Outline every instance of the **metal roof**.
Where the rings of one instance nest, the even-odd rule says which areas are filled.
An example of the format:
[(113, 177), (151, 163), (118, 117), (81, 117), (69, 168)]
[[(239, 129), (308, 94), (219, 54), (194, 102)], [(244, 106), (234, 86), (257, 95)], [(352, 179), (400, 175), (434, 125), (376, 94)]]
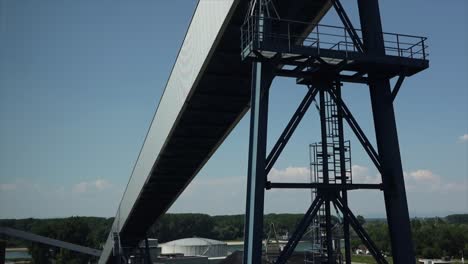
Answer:
[(193, 237), (195, 238), (187, 238), (175, 240), (165, 243), (159, 245), (164, 246), (200, 246), (219, 245), (227, 245), (227, 243), (226, 242), (205, 238)]

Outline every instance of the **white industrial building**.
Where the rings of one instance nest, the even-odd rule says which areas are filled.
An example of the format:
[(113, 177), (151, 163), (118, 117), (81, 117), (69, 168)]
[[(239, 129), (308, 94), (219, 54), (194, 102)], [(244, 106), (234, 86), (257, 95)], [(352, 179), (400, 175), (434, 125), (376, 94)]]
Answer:
[(228, 248), (226, 242), (209, 239), (205, 238), (200, 238), (197, 237), (193, 238), (188, 238), (171, 241), (160, 245), (161, 249), (161, 254), (182, 254), (185, 256), (205, 256), (209, 258), (216, 258), (223, 257), (227, 256)]

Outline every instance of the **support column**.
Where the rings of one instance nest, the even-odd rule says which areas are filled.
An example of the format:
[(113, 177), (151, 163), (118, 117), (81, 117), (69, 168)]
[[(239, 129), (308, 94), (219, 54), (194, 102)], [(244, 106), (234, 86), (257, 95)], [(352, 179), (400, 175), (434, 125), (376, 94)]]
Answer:
[(151, 264), (152, 264), (151, 255), (149, 244), (148, 238), (146, 236), (145, 241), (145, 259), (146, 263)]
[[(391, 242), (394, 263), (414, 263), (415, 259), (414, 251), (411, 234), (410, 220), (409, 216), (399, 145), (391, 92), (390, 83), (388, 79), (373, 73), (369, 73), (370, 85), (369, 83), (376, 138), (382, 167), (382, 179), (384, 187), (384, 196)], [(384, 42), (383, 37), (378, 0), (358, 0), (360, 18), (365, 50), (368, 55), (377, 57), (385, 54)]]
[(265, 169), (266, 165), (266, 150), (268, 107), (269, 88), (271, 84), (273, 76), (268, 69), (269, 65), (258, 62), (254, 62), (252, 67), (251, 108), (250, 133), (248, 172), (247, 192), (245, 222), (244, 253), (243, 264), (255, 264), (262, 263), (263, 216), (264, 210), (264, 196), (266, 177)]
[(113, 248), (114, 263), (117, 264), (121, 264), (122, 262), (121, 255), (121, 251), (119, 233), (117, 232), (113, 232), (114, 247)]
[(6, 252), (6, 242), (2, 240), (0, 240), (0, 264), (5, 264)]
[[(346, 173), (345, 149), (344, 142), (344, 136), (343, 115), (343, 111), (341, 107), (337, 105), (338, 123), (339, 138), (340, 158), (340, 168), (341, 182), (342, 186), (347, 184)], [(345, 250), (345, 254), (346, 264), (351, 264), (351, 257), (350, 234), (349, 223), (348, 219), (344, 217), (343, 220), (343, 227)], [(336, 94), (339, 101), (341, 101), (341, 84), (338, 80), (336, 83)], [(346, 206), (348, 205), (348, 199), (347, 190), (344, 188), (341, 194)]]
[[(326, 112), (325, 97), (325, 93), (326, 85), (320, 84), (320, 110), (321, 132), (321, 138), (322, 156), (323, 184), (329, 184), (328, 152), (327, 131)], [(325, 205), (326, 231), (327, 254), (328, 262), (330, 264), (334, 263), (333, 256), (333, 250), (331, 218), (331, 213), (330, 200), (329, 195), (326, 195)]]

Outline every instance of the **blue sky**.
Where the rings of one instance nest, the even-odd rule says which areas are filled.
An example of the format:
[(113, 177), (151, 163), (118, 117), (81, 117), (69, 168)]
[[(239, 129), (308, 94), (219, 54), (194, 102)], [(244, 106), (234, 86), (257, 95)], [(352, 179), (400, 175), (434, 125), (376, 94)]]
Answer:
[[(80, 215), (113, 216), (120, 200), (196, 5), (196, 0), (150, 1), (64, 1), (0, 0), (0, 218), (53, 217)], [(431, 69), (406, 80), (395, 103), (403, 163), (408, 189), (410, 212), (412, 216), (429, 216), (468, 212), (468, 39), (468, 2), (461, 0), (442, 1), (430, 0), (399, 1), (381, 1), (384, 31), (428, 36)], [(246, 116), (169, 211), (174, 212), (202, 212), (212, 214), (244, 213), (249, 114)], [(317, 112), (312, 107), (270, 175), (275, 180), (295, 179), (301, 181), (308, 180), (308, 144), (319, 141)], [(276, 79), (271, 89), (269, 147), (272, 145), (305, 93), (305, 88), (294, 84), (294, 80)], [(368, 91), (365, 86), (347, 85), (344, 89), (344, 97), (369, 137), (374, 138)], [(310, 201), (309, 192), (269, 191), (266, 197), (266, 212), (302, 212)], [(378, 182), (377, 172), (352, 134), (348, 129), (347, 134), (353, 145), (353, 169), (355, 182)], [(373, 191), (351, 193), (351, 207), (364, 216), (385, 216), (381, 193)], [(343, 1), (355, 25), (359, 26), (355, 1)], [(322, 23), (341, 25), (331, 11)]]

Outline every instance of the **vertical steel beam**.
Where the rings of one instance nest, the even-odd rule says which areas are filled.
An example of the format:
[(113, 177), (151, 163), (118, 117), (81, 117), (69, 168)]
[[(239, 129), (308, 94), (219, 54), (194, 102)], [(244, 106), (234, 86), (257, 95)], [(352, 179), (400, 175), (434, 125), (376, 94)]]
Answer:
[[(384, 196), (391, 241), (393, 259), (395, 263), (414, 263), (415, 259), (406, 194), (396, 125), (392, 99), (390, 83), (388, 79), (371, 72), (369, 74), (370, 85), (370, 92), (377, 145), (381, 159), (382, 173), (382, 179), (384, 187)], [(385, 54), (385, 49), (378, 0), (358, 0), (360, 18), (365, 50), (368, 56), (381, 56)]]
[(321, 144), (322, 150), (323, 170), (323, 183), (328, 185), (329, 181), (328, 156), (327, 131), (326, 116), (325, 95), (325, 86), (323, 86), (318, 88), (320, 88), (319, 96), (320, 100), (320, 111), (321, 133)]
[[(345, 149), (344, 142), (344, 134), (343, 115), (343, 111), (341, 107), (337, 105), (338, 123), (339, 140), (340, 156), (340, 165), (341, 185), (347, 185), (346, 172)], [(350, 236), (349, 221), (347, 218), (343, 218), (343, 228), (345, 248), (345, 254), (346, 264), (351, 264), (351, 255)], [(338, 80), (336, 83), (336, 94), (340, 102), (341, 100), (341, 84)], [(344, 188), (341, 193), (343, 200), (347, 206), (348, 200), (347, 190)]]
[(145, 255), (146, 263), (151, 264), (152, 264), (151, 255), (149, 244), (148, 238), (146, 236), (145, 241)]
[[(329, 184), (328, 152), (327, 131), (326, 111), (327, 111), (325, 103), (325, 92), (326, 88), (327, 88), (325, 84), (320, 84), (320, 114), (321, 130), (321, 134), (322, 158), (322, 162), (323, 184)], [(328, 262), (329, 264), (333, 263), (333, 253), (332, 234), (331, 217), (331, 213), (330, 200), (327, 194), (325, 201), (326, 235), (327, 250)]]
[[(262, 263), (263, 214), (264, 212), (264, 196), (266, 180), (266, 149), (267, 137), (268, 107), (269, 89), (274, 76), (271, 64), (259, 62), (253, 62), (252, 67), (251, 90), (251, 110), (248, 169), (247, 191), (245, 221), (244, 242), (244, 249), (243, 264), (253, 264)], [(262, 5), (264, 1), (260, 1), (260, 5), (256, 8), (259, 15), (257, 19), (258, 32), (265, 35), (265, 30), (269, 31), (270, 27), (263, 19), (265, 15)], [(260, 35), (259, 38), (265, 42), (264, 36)]]
[(329, 264), (334, 264), (334, 261), (333, 256), (334, 258), (333, 249), (332, 233), (331, 214), (331, 209), (330, 200), (328, 196), (327, 197), (325, 203), (326, 217), (325, 215), (326, 221), (326, 236), (327, 242), (326, 240), (327, 246), (327, 259)]
[(0, 240), (0, 264), (5, 264), (6, 252), (6, 241)]
[(117, 232), (113, 232), (114, 247), (113, 248), (114, 263), (117, 264), (121, 264), (122, 262), (122, 255), (120, 242), (119, 233)]
[(264, 196), (266, 176), (265, 174), (266, 158), (267, 127), (268, 111), (268, 99), (269, 93), (268, 91), (272, 81), (271, 71), (266, 69), (270, 66), (259, 62), (254, 62), (252, 67), (251, 108), (249, 154), (246, 210), (244, 248), (244, 253), (243, 264), (254, 264), (261, 263), (262, 259), (263, 218), (264, 208)]

